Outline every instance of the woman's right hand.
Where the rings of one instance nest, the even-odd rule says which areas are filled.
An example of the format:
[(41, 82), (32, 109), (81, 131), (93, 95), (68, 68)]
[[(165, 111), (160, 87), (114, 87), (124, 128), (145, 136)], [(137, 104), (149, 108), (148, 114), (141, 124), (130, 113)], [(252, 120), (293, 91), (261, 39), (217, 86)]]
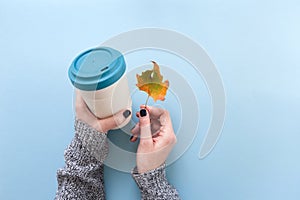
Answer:
[[(176, 142), (176, 137), (174, 133), (170, 116), (168, 111), (163, 109), (149, 106), (141, 106), (141, 110), (137, 115), (139, 118), (139, 123), (131, 130), (134, 136), (140, 135), (140, 142), (138, 146), (137, 153), (137, 158), (136, 160), (138, 173), (143, 173), (154, 169), (162, 165), (166, 160), (168, 156)], [(152, 123), (151, 126), (150, 119)], [(153, 130), (154, 134), (152, 135)]]

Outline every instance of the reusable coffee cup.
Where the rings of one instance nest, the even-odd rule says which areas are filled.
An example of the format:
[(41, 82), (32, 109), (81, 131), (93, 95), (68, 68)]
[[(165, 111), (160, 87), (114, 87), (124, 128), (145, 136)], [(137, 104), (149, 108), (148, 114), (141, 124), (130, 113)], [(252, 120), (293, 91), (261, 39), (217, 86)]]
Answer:
[[(83, 99), (92, 113), (99, 118), (106, 118), (115, 114), (124, 109), (127, 109), (131, 111), (132, 102), (130, 97), (130, 93), (127, 79), (125, 75), (126, 65), (123, 55), (118, 51), (109, 47), (98, 47), (85, 51), (75, 58), (70, 67), (68, 72), (69, 78), (74, 87), (78, 89)], [(121, 124), (118, 128), (125, 126), (130, 120), (128, 117), (125, 122)]]

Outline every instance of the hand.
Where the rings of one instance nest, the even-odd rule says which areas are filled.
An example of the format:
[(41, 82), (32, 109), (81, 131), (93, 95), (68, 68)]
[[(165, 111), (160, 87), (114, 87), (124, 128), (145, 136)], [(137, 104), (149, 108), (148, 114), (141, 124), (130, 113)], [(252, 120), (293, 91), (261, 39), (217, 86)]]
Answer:
[[(140, 142), (138, 146), (137, 153), (137, 158), (136, 160), (138, 173), (143, 173), (149, 171), (158, 167), (163, 164), (166, 160), (169, 154), (176, 142), (176, 137), (173, 130), (172, 124), (169, 113), (167, 110), (149, 106), (145, 107), (141, 105), (141, 110), (137, 115), (139, 118), (139, 122), (132, 130), (134, 137), (140, 134)], [(151, 118), (151, 123), (149, 122)]]
[(132, 114), (129, 110), (125, 110), (125, 109), (110, 117), (101, 119), (98, 118), (93, 114), (91, 112), (84, 101), (80, 94), (78, 90), (76, 90), (76, 97), (75, 106), (76, 114), (76, 118), (86, 123), (98, 131), (104, 133), (108, 132), (108, 131), (117, 127), (122, 124), (125, 120), (127, 118)]

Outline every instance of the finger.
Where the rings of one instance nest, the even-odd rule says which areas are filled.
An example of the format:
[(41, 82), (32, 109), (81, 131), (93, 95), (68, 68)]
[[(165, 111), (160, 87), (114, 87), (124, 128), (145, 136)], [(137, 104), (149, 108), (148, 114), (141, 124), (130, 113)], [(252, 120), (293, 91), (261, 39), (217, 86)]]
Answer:
[[(159, 118), (166, 110), (164, 109), (151, 106), (148, 106), (147, 104), (146, 108), (149, 113), (150, 113), (150, 117), (153, 118)], [(141, 109), (146, 107), (144, 106), (146, 105), (141, 105), (140, 107)]]
[(159, 120), (162, 126), (172, 127), (172, 124), (169, 112), (166, 110), (164, 110), (164, 111), (159, 118)]
[(156, 135), (159, 131), (161, 126), (160, 122), (157, 120), (151, 120), (151, 128), (152, 136)]
[(139, 123), (138, 123), (131, 129), (131, 133), (134, 135), (139, 135), (140, 127), (139, 128)]
[(138, 139), (139, 133), (139, 123), (137, 123), (131, 130), (132, 136), (130, 137), (130, 141), (133, 142), (134, 142)]
[(151, 127), (149, 115), (148, 111), (145, 109), (141, 109), (140, 112), (139, 124), (140, 130), (140, 145), (153, 145), (151, 130)]
[[(151, 120), (151, 130), (152, 138), (154, 138), (158, 136), (160, 131), (160, 126), (161, 128), (160, 122), (157, 120)], [(139, 123), (137, 123), (131, 130), (132, 136), (130, 137), (130, 141), (133, 142), (134, 142), (139, 138), (140, 134), (140, 130)]]
[(131, 116), (131, 111), (129, 110), (124, 110), (126, 109), (122, 110), (116, 114), (110, 117), (102, 119), (98, 119), (98, 121), (101, 127), (101, 130), (103, 130), (103, 132), (107, 132), (107, 131), (115, 128), (121, 125), (127, 118)]
[(138, 137), (139, 136), (133, 135), (130, 137), (130, 141), (133, 142), (137, 141)]
[(89, 125), (95, 125), (95, 127), (98, 127), (97, 119), (95, 115), (91, 112), (81, 95), (79, 91), (79, 90), (76, 89), (75, 92), (76, 92), (75, 101), (75, 107), (76, 117), (81, 120), (85, 121), (86, 122), (91, 124)]
[(78, 90), (76, 88), (75, 90), (75, 101), (76, 103), (79, 102), (82, 97), (81, 96)]
[(136, 117), (139, 118), (140, 116), (140, 112), (138, 110), (136, 113)]
[(85, 108), (86, 106), (87, 108), (86, 104), (81, 96), (79, 91), (76, 89), (75, 92), (76, 92), (75, 99), (75, 108), (76, 110)]
[[(157, 131), (158, 135), (162, 136), (163, 138), (167, 138), (167, 141), (169, 141), (168, 137), (169, 138), (173, 138), (174, 136), (174, 132), (173, 128), (172, 123), (169, 112), (166, 110), (164, 110), (164, 111), (159, 118), (159, 122), (160, 126), (159, 131)], [(160, 141), (157, 142), (163, 142), (164, 144), (164, 140)]]
[[(160, 128), (161, 126), (159, 121), (157, 120), (151, 120), (151, 133), (152, 137), (156, 136), (160, 130)], [(133, 140), (136, 141), (140, 135), (140, 130), (139, 123), (138, 123), (131, 129), (132, 137), (130, 139), (131, 142)]]
[[(160, 129), (161, 125), (159, 120), (155, 119), (151, 120), (150, 118), (151, 130), (152, 135), (158, 131)], [(131, 129), (131, 133), (134, 135), (139, 135), (140, 130), (139, 123), (138, 123)]]

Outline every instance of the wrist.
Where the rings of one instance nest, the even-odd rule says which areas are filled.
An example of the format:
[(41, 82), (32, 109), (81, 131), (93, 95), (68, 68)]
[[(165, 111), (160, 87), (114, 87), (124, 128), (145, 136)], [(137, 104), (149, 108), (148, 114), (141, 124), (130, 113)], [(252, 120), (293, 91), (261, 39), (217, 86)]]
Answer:
[(140, 188), (146, 188), (151, 185), (153, 181), (156, 182), (162, 182), (166, 180), (166, 176), (165, 169), (166, 165), (164, 162), (163, 164), (156, 168), (146, 172), (140, 173), (136, 166), (132, 171), (132, 175), (134, 179), (139, 187)]
[(147, 173), (152, 171), (158, 168), (162, 165), (164, 164), (158, 164), (160, 165), (151, 166), (143, 167), (137, 166), (136, 168), (136, 172), (140, 174)]
[(93, 156), (99, 161), (104, 162), (107, 156), (108, 152), (107, 134), (105, 133), (100, 132), (95, 129), (88, 124), (76, 118), (75, 123), (75, 128), (76, 136), (82, 143), (82, 144), (90, 153)]

